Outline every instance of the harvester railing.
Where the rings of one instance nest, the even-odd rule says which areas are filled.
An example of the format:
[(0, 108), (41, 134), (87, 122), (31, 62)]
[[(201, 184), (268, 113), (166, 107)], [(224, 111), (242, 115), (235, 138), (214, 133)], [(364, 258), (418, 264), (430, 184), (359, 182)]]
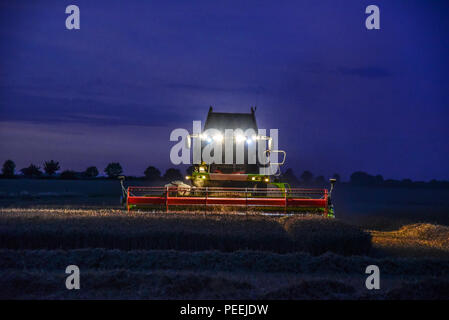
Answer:
[(150, 206), (165, 206), (167, 212), (171, 206), (202, 206), (206, 208), (209, 206), (252, 207), (271, 207), (288, 209), (293, 208), (318, 208), (323, 210), (324, 216), (328, 214), (328, 189), (310, 189), (294, 188), (282, 190), (278, 188), (262, 188), (258, 189), (248, 188), (220, 188), (216, 187), (200, 188), (166, 187), (128, 187), (127, 192), (127, 200), (126, 204), (128, 210), (141, 207)]

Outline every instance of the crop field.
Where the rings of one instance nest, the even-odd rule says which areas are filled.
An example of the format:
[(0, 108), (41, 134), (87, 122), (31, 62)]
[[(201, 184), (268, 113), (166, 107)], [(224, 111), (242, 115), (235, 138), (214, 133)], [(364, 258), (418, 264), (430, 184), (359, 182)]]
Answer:
[[(282, 216), (256, 214), (249, 212), (216, 211), (182, 212), (134, 211), (129, 213), (118, 205), (120, 192), (117, 181), (0, 180), (0, 298), (7, 299), (308, 299), (449, 299), (449, 231), (447, 190), (355, 189), (341, 187), (337, 189), (335, 200), (337, 219), (326, 219), (316, 215), (299, 214)], [(78, 265), (81, 275), (81, 290), (67, 290), (65, 286), (65, 268), (69, 265)], [(367, 265), (378, 265), (381, 273), (380, 290), (367, 290), (365, 286)]]
[(218, 250), (226, 252), (240, 250), (256, 250), (283, 253), (295, 251), (306, 251), (312, 254), (319, 254), (329, 251), (346, 255), (368, 253), (371, 246), (370, 235), (357, 227), (344, 224), (334, 220), (329, 220), (314, 216), (268, 217), (253, 215), (193, 213), (189, 214), (161, 213), (128, 213), (123, 210), (104, 210), (2, 209), (0, 213), (0, 247), (15, 249), (67, 249), (96, 247), (126, 250), (140, 249), (175, 250), (197, 251), (202, 250)]
[[(119, 299), (374, 299), (444, 299), (449, 297), (449, 227), (427, 224), (408, 225), (393, 231), (366, 230), (343, 222), (309, 215), (300, 215), (279, 217), (230, 213), (223, 214), (203, 213), (128, 212), (120, 209), (15, 208), (0, 208), (0, 298), (7, 299)], [(365, 288), (365, 267), (372, 264), (378, 265), (382, 273), (381, 290), (370, 291)], [(79, 266), (81, 273), (81, 289), (68, 291), (65, 287), (65, 267), (73, 264)]]

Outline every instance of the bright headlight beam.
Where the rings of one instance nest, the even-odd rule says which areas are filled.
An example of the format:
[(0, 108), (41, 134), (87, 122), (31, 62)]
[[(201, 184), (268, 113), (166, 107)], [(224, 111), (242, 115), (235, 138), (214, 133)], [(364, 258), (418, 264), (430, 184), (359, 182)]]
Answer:
[(223, 135), (219, 134), (218, 134), (214, 136), (213, 135), (213, 140), (217, 142), (222, 142), (223, 140)]
[(206, 133), (205, 135), (204, 133), (200, 135), (200, 137), (204, 142), (204, 140), (209, 143), (212, 141), (211, 137), (209, 137)]
[(246, 137), (243, 135), (237, 135), (235, 138), (237, 142), (241, 143), (242, 142), (246, 140)]

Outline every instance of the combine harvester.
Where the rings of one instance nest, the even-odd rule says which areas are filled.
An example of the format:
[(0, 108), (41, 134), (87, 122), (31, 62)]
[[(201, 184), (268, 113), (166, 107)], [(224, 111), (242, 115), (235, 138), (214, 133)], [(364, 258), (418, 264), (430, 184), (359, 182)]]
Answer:
[[(272, 150), (272, 138), (258, 134), (244, 135), (245, 132), (258, 132), (254, 109), (251, 107), (251, 113), (229, 113), (213, 112), (211, 106), (202, 133), (190, 135), (187, 139), (187, 148), (191, 148), (192, 140), (197, 139), (201, 147), (201, 157), (206, 146), (211, 143), (222, 143), (224, 139), (229, 139), (224, 130), (232, 129), (234, 133), (232, 145), (232, 164), (224, 164), (227, 150), (223, 142), (222, 164), (202, 162), (194, 167), (192, 173), (186, 177), (187, 182), (175, 181), (160, 187), (152, 187), (124, 186), (124, 177), (120, 177), (122, 189), (122, 201), (128, 210), (148, 208), (163, 208), (168, 212), (172, 207), (182, 211), (190, 209), (207, 211), (211, 207), (222, 209), (237, 210), (286, 213), (318, 213), (330, 218), (334, 218), (334, 210), (331, 201), (331, 194), (335, 183), (335, 179), (330, 179), (331, 186), (329, 190), (316, 188), (312, 189), (296, 188), (291, 188), (289, 184), (280, 181), (280, 166), (285, 162), (286, 152), (279, 150)], [(251, 160), (248, 151), (251, 147), (256, 149), (260, 146), (259, 141), (264, 141), (267, 163), (261, 164), (259, 160)], [(238, 143), (244, 146), (243, 160), (236, 161), (234, 156)], [(283, 154), (282, 162), (269, 162), (272, 154)], [(274, 166), (279, 169), (273, 175), (269, 169)], [(209, 135), (212, 129), (213, 135)]]

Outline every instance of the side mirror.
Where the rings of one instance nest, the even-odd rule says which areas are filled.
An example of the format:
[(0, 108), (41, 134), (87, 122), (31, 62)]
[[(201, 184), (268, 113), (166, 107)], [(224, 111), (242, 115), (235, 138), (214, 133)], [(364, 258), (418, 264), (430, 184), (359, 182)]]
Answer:
[(270, 162), (270, 159), (268, 163), (272, 165), (276, 165), (280, 166), (284, 164), (286, 159), (286, 152), (282, 150), (265, 150), (265, 154), (268, 158), (269, 159), (272, 153), (273, 154), (279, 154), (279, 153), (283, 155), (282, 161), (276, 163), (272, 162)]

